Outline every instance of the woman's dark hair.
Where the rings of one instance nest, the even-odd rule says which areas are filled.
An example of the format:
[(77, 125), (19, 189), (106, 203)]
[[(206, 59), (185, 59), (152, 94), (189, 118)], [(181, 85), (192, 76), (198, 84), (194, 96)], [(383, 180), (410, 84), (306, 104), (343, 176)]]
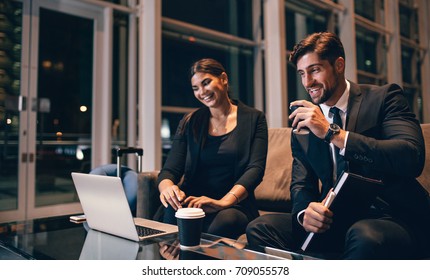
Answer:
[(289, 60), (292, 63), (297, 67), (297, 62), (300, 58), (306, 54), (311, 52), (315, 52), (320, 58), (324, 60), (328, 60), (331, 65), (333, 65), (337, 58), (341, 57), (345, 60), (345, 54), (343, 46), (339, 38), (336, 34), (328, 32), (321, 32), (312, 34), (307, 37), (294, 46), (293, 50), (290, 55)]
[(207, 73), (213, 75), (217, 77), (220, 77), (223, 72), (226, 72), (224, 68), (221, 63), (220, 63), (214, 59), (208, 58), (203, 58), (193, 63), (191, 67), (190, 68), (190, 74), (189, 78), (191, 79), (194, 75), (196, 73)]

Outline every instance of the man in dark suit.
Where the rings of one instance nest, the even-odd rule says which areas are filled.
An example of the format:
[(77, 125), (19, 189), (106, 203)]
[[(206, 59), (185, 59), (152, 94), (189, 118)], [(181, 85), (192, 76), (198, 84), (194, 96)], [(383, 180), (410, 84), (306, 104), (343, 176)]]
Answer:
[(310, 35), (295, 46), (289, 60), (295, 64), (303, 85), (313, 102), (303, 100), (293, 101), (291, 105), (301, 106), (288, 117), (293, 120), (292, 124), (299, 132), (308, 129), (310, 134), (293, 133), (291, 139), (293, 158), (291, 193), (293, 208), (291, 214), (275, 214), (261, 216), (250, 223), (247, 229), (247, 236), (249, 244), (254, 247), (261, 245), (292, 250), (298, 250), (309, 232), (322, 233), (329, 231), (332, 222), (336, 222), (336, 214), (324, 206), (324, 202), (336, 179), (343, 170), (383, 181), (384, 189), (370, 208), (367, 217), (353, 224), (341, 237), (328, 237), (321, 243), (315, 245), (314, 250), (320, 253), (335, 253), (335, 258), (352, 259), (398, 259), (421, 258), (428, 252), (430, 231), (430, 202), (428, 194), (415, 178), (419, 176), (424, 166), (425, 156), (425, 147), (420, 124), (410, 110), (400, 87), (394, 84), (382, 86), (358, 85), (345, 79), (345, 54), (341, 41), (335, 34), (324, 32)]

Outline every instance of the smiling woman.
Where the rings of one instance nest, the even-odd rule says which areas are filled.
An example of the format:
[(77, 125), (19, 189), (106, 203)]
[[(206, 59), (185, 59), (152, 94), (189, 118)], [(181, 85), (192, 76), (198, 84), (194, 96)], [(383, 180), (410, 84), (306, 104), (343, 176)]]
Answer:
[(212, 59), (202, 59), (195, 63), (191, 68), (191, 83), (196, 99), (206, 106), (210, 108), (209, 133), (215, 136), (227, 133), (233, 130), (237, 124), (237, 106), (232, 103), (229, 97), (229, 87), (227, 74), (221, 64)]
[[(268, 136), (266, 119), (263, 113), (229, 97), (229, 89), (228, 76), (224, 68), (217, 60), (206, 58), (197, 61), (192, 65), (190, 73), (191, 85), (196, 99), (205, 106), (183, 117), (173, 140), (172, 147), (165, 164), (159, 175), (158, 185), (160, 193), (160, 199), (165, 208), (164, 215), (164, 222), (176, 224), (175, 211), (183, 207), (195, 207), (202, 208), (206, 214), (203, 227), (203, 231), (218, 235), (235, 238), (243, 234), (247, 224), (258, 215), (255, 203), (254, 190), (261, 181), (264, 174), (266, 160)], [(183, 184), (179, 184), (183, 177)]]

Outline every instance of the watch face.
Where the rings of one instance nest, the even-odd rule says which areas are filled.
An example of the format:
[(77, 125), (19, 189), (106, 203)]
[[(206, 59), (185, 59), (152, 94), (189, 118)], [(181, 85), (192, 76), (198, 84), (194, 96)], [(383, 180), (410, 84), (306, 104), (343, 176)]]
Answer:
[(325, 141), (328, 143), (330, 143), (333, 136), (334, 135), (340, 133), (340, 127), (336, 124), (333, 123), (329, 125), (329, 128), (324, 138), (324, 142)]
[(336, 124), (332, 123), (331, 125), (330, 123), (330, 131), (331, 129), (334, 133), (338, 133), (340, 131), (340, 127)]

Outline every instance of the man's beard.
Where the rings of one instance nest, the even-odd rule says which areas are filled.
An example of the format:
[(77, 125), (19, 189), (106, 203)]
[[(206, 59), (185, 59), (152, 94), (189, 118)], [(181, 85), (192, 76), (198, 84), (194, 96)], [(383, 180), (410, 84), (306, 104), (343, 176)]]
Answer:
[(333, 94), (333, 90), (329, 89), (322, 88), (323, 92), (319, 99), (315, 104), (322, 104), (326, 102), (326, 101), (330, 99), (330, 98)]
[(333, 74), (335, 78), (335, 82), (332, 87), (328, 88), (325, 88), (324, 85), (321, 87), (322, 93), (318, 98), (314, 99), (312, 99), (312, 102), (317, 105), (322, 104), (329, 100), (334, 94), (339, 85), (338, 80), (338, 76), (336, 72), (334, 71), (333, 70)]

